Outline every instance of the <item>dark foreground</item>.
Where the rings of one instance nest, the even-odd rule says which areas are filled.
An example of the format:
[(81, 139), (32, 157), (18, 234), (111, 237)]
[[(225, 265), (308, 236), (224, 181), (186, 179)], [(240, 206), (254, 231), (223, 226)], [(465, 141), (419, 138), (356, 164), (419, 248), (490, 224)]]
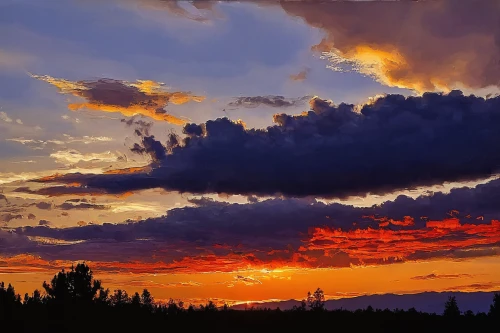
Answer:
[(498, 332), (500, 321), (485, 315), (463, 316), (452, 318), (436, 315), (423, 314), (415, 312), (365, 311), (350, 312), (344, 311), (323, 312), (269, 311), (262, 310), (246, 311), (233, 310), (208, 312), (197, 311), (190, 313), (185, 312), (175, 315), (156, 314), (146, 313), (138, 309), (134, 310), (98, 309), (91, 311), (80, 313), (69, 316), (64, 320), (59, 319), (49, 320), (44, 312), (25, 313), (23, 318), (15, 323), (11, 330), (4, 331), (21, 332), (133, 332), (148, 330), (154, 332), (245, 332), (307, 332), (311, 331), (326, 332), (344, 331), (353, 332), (492, 332)]
[(461, 312), (455, 298), (451, 296), (444, 305), (442, 314), (430, 314), (411, 310), (375, 310), (371, 307), (354, 311), (341, 310), (329, 311), (325, 310), (325, 298), (323, 292), (319, 287), (314, 293), (309, 293), (299, 306), (287, 311), (264, 309), (233, 310), (226, 305), (219, 307), (211, 302), (197, 307), (190, 305), (186, 307), (182, 301), (171, 300), (165, 304), (157, 304), (148, 290), (129, 296), (125, 290), (114, 290), (113, 294), (108, 289), (104, 289), (99, 280), (95, 280), (89, 267), (84, 264), (79, 264), (68, 271), (60, 271), (49, 283), (43, 282), (44, 292), (36, 290), (31, 295), (27, 294), (22, 298), (15, 291), (13, 286), (0, 283), (0, 332), (48, 332), (52, 333), (63, 332), (140, 332), (229, 332), (233, 333), (244, 332), (258, 333), (265, 332), (417, 332), (500, 332), (500, 294), (495, 294), (488, 313)]

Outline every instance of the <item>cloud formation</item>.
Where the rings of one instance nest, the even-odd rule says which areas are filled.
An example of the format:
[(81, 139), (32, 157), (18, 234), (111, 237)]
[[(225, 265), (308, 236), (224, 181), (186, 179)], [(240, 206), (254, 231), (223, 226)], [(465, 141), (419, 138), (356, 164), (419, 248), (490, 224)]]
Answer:
[(118, 112), (126, 116), (144, 115), (158, 121), (164, 121), (178, 125), (183, 125), (187, 121), (167, 113), (165, 107), (170, 104), (179, 105), (192, 101), (199, 102), (203, 101), (205, 97), (201, 96), (195, 96), (188, 92), (169, 92), (165, 90), (163, 83), (139, 80), (134, 83), (111, 79), (105, 79), (81, 81), (74, 82), (49, 76), (31, 75), (35, 78), (49, 83), (58, 88), (59, 92), (63, 94), (68, 94), (85, 99), (85, 103), (69, 103), (68, 108), (73, 111), (84, 109), (113, 113)]
[(445, 279), (452, 279), (467, 278), (471, 278), (474, 276), (470, 274), (439, 274), (434, 273), (430, 274), (421, 276), (415, 276), (410, 279), (417, 280), (426, 280)]
[(109, 206), (91, 203), (84, 199), (80, 199), (82, 200), (82, 202), (76, 203), (73, 201), (68, 200), (65, 202), (57, 206), (57, 208), (64, 210), (73, 210), (78, 209), (82, 210), (85, 209), (106, 210), (111, 208)]
[(327, 34), (321, 43), (312, 48), (316, 51), (325, 52), (332, 63), (331, 68), (337, 70), (354, 70), (373, 77), (385, 85), (413, 89), (420, 91), (447, 90), (464, 86), (470, 88), (484, 88), (490, 86), (499, 86), (500, 68), (499, 56), (500, 52), (500, 4), (494, 0), (488, 0), (479, 2), (471, 1), (458, 3), (452, 0), (435, 1), (280, 1), (279, 4), (289, 15), (303, 19), (310, 26), (322, 29)]
[(7, 213), (8, 214), (4, 214), (0, 215), (0, 221), (5, 222), (9, 222), (16, 219), (22, 219), (25, 217), (21, 214), (17, 214)]
[[(316, 97), (310, 101), (310, 111), (297, 116), (278, 114), (274, 116), (275, 125), (264, 129), (245, 129), (243, 125), (225, 118), (207, 121), (203, 124), (189, 124), (184, 127), (185, 139), (172, 135), (166, 145), (149, 136), (143, 137), (143, 145), (136, 148), (152, 154), (155, 163), (150, 172), (114, 175), (68, 174), (47, 181), (63, 183), (81, 183), (81, 187), (71, 188), (72, 193), (95, 191), (113, 194), (151, 188), (163, 188), (180, 192), (255, 195), (317, 196), (342, 198), (370, 193), (381, 194), (408, 188), (441, 184), (445, 182), (472, 180), (489, 177), (497, 172), (500, 161), (498, 150), (500, 143), (500, 97), (486, 99), (473, 96), (465, 96), (459, 91), (453, 91), (448, 94), (427, 93), (420, 97), (406, 97), (399, 95), (386, 95), (363, 105), (336, 104)], [(42, 191), (69, 191), (63, 187), (56, 188), (46, 187)]]
[(76, 150), (72, 149), (57, 151), (50, 154), (50, 157), (54, 158), (57, 162), (68, 166), (76, 164), (80, 162), (115, 162), (119, 161), (122, 156), (110, 151), (105, 152), (101, 153), (91, 153), (83, 154)]
[[(166, 216), (119, 224), (85, 225), (69, 228), (24, 227), (13, 229), (13, 236), (31, 241), (13, 243), (2, 250), (5, 255), (15, 255), (26, 252), (40, 255), (46, 259), (74, 260), (83, 256), (89, 261), (98, 261), (102, 270), (117, 270), (113, 262), (126, 262), (122, 269), (137, 272), (178, 272), (187, 273), (217, 271), (230, 272), (247, 269), (310, 268), (348, 267), (352, 265), (381, 265), (410, 261), (424, 261), (447, 258), (455, 260), (500, 255), (500, 210), (496, 201), (500, 193), (500, 179), (489, 183), (472, 188), (453, 189), (449, 194), (437, 193), (421, 196), (415, 199), (403, 196), (376, 206), (360, 208), (336, 203), (326, 204), (315, 200), (297, 199), (272, 199), (246, 204), (232, 204), (200, 198), (189, 200), (197, 206), (171, 209)], [(430, 274), (413, 278), (419, 280), (465, 278), (465, 275)], [(250, 284), (258, 282), (238, 277), (239, 282)], [(38, 245), (39, 240), (44, 240), (44, 248)], [(54, 245), (47, 247), (47, 239)], [(68, 202), (78, 203), (76, 199)]]
[(51, 222), (46, 220), (42, 220), (44, 219), (40, 220), (39, 221), (39, 226), (47, 226), (51, 225)]
[(425, 229), (413, 230), (401, 230), (367, 229), (361, 230), (345, 231), (328, 228), (314, 228), (308, 245), (300, 248), (299, 252), (318, 251), (324, 251), (327, 257), (341, 253), (345, 254), (351, 258), (355, 258), (365, 264), (374, 264), (386, 261), (419, 260), (428, 256), (435, 257), (444, 257), (450, 255), (458, 257), (471, 257), (469, 247), (484, 245), (496, 246), (497, 248), (491, 251), (489, 255), (498, 255), (500, 251), (498, 247), (500, 243), (500, 221), (494, 220), (489, 224), (476, 225), (472, 224), (461, 224), (457, 218), (448, 220), (438, 221), (432, 224), (428, 223)]
[(311, 97), (307, 96), (293, 99), (282, 96), (272, 96), (270, 95), (268, 96), (239, 97), (233, 101), (228, 104), (229, 107), (236, 107), (253, 108), (261, 106), (264, 106), (276, 108), (284, 108), (303, 105)]
[(301, 70), (299, 73), (290, 75), (290, 80), (295, 81), (304, 81), (307, 77), (310, 71), (310, 68), (308, 68)]
[(128, 127), (134, 126), (136, 129), (136, 134), (149, 136), (149, 133), (153, 124), (152, 122), (148, 122), (144, 120), (140, 119), (136, 119), (136, 117), (133, 117), (128, 119), (121, 119), (121, 122), (125, 123)]
[(191, 6), (190, 10), (186, 10), (185, 6), (181, 6), (180, 3), (187, 3), (186, 1), (172, 0), (126, 0), (126, 3), (132, 4), (135, 3), (146, 9), (160, 10), (164, 10), (176, 16), (199, 22), (207, 22), (215, 14), (214, 7), (215, 1), (210, 0), (194, 1), (188, 2)]
[(86, 144), (95, 143), (104, 143), (113, 141), (113, 139), (109, 137), (104, 136), (94, 137), (96, 136), (91, 136), (73, 137), (67, 134), (63, 134), (61, 138), (57, 139), (42, 140), (36, 139), (30, 139), (21, 137), (6, 139), (8, 141), (20, 143), (29, 147), (36, 150), (41, 150), (49, 146), (62, 146), (67, 144), (76, 143), (82, 143)]
[(13, 122), (12, 118), (10, 118), (7, 114), (7, 113), (2, 111), (1, 113), (0, 111), (0, 120), (1, 120), (7, 123), (11, 123)]

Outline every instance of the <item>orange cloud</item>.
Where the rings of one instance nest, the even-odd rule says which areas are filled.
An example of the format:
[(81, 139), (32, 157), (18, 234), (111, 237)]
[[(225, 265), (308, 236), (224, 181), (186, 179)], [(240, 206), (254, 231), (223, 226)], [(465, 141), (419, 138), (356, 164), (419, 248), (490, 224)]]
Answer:
[(290, 15), (302, 18), (311, 26), (322, 29), (326, 34), (324, 40), (312, 49), (321, 52), (331, 63), (330, 68), (337, 71), (356, 71), (371, 77), (388, 86), (412, 89), (418, 92), (439, 90), (446, 91), (455, 88), (464, 87), (476, 89), (499, 85), (500, 65), (497, 60), (500, 48), (497, 24), (500, 19), (500, 4), (494, 0), (483, 1), (479, 7), (472, 1), (458, 6), (454, 0), (442, 1), (400, 1), (396, 2), (376, 1), (333, 1), (311, 4), (307, 2), (293, 1), (280, 1), (281, 7)]
[(116, 169), (105, 171), (104, 174), (127, 174), (149, 172), (151, 169), (150, 165), (143, 167), (133, 167), (122, 169)]
[(162, 83), (146, 80), (139, 80), (134, 83), (124, 81), (109, 79), (100, 79), (96, 81), (80, 81), (74, 82), (49, 76), (31, 75), (35, 78), (49, 83), (58, 88), (59, 92), (63, 94), (68, 94), (85, 99), (87, 102), (79, 103), (72, 103), (68, 104), (68, 108), (73, 111), (84, 109), (106, 112), (116, 113), (120, 113), (126, 116), (143, 115), (159, 121), (164, 121), (178, 125), (186, 124), (186, 120), (179, 118), (167, 113), (164, 109), (168, 104), (181, 105), (191, 101), (200, 102), (206, 98), (202, 96), (195, 96), (188, 92), (170, 92), (165, 90)]
[[(165, 273), (186, 274), (209, 273), (223, 273), (270, 270), (279, 269), (308, 268), (305, 263), (295, 262), (277, 259), (271, 260), (264, 260), (258, 259), (253, 253), (239, 254), (230, 253), (226, 255), (219, 255), (211, 254), (186, 257), (169, 262), (158, 260), (153, 261), (151, 258), (144, 258), (144, 261), (94, 261), (86, 260), (87, 264), (96, 272), (107, 273), (157, 274)], [(39, 256), (27, 254), (20, 255), (0, 257), (0, 273), (9, 273), (36, 272), (41, 271), (48, 272), (52, 272), (69, 267), (78, 260), (45, 260)], [(237, 280), (248, 283), (259, 283), (243, 276), (238, 276)]]
[(72, 262), (68, 261), (58, 260), (51, 261), (45, 260), (38, 256), (27, 254), (21, 254), (9, 257), (4, 257), (0, 256), (0, 273), (14, 274), (15, 273), (42, 272), (51, 272), (59, 270), (63, 268), (71, 267)]

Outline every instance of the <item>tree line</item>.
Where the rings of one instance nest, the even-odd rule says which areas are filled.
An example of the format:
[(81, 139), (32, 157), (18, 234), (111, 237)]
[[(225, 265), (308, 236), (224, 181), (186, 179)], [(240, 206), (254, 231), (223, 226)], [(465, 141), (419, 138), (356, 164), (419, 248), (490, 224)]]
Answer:
[(226, 332), (265, 332), (310, 330), (310, 325), (349, 325), (352, 331), (371, 329), (381, 329), (386, 332), (413, 331), (438, 329), (448, 331), (454, 327), (460, 330), (468, 329), (481, 331), (481, 327), (500, 323), (500, 294), (495, 294), (488, 313), (461, 312), (455, 298), (451, 296), (444, 306), (443, 314), (431, 314), (419, 312), (414, 309), (404, 310), (374, 309), (370, 306), (356, 311), (338, 310), (329, 311), (325, 309), (325, 294), (319, 287), (314, 293), (308, 293), (299, 305), (287, 310), (262, 308), (256, 309), (252, 307), (246, 311), (232, 310), (226, 303), (221, 308), (211, 301), (204, 305), (195, 306), (191, 304), (186, 307), (182, 301), (169, 300), (166, 304), (158, 303), (147, 289), (130, 295), (125, 290), (119, 289), (112, 291), (103, 287), (101, 281), (94, 278), (92, 270), (84, 263), (80, 263), (68, 270), (63, 270), (55, 275), (49, 283), (42, 283), (43, 291), (35, 290), (32, 294), (18, 295), (11, 284), (0, 283), (0, 321), (17, 321), (18, 331), (31, 332), (76, 332), (92, 330), (101, 331), (128, 329), (135, 327), (146, 329), (164, 328)]

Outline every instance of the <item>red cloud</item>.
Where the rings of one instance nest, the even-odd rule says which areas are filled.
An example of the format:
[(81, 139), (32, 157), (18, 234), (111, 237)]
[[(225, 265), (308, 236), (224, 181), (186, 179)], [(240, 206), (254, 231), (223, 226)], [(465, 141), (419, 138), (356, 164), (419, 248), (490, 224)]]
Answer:
[(350, 231), (328, 228), (313, 228), (307, 245), (298, 251), (324, 250), (326, 255), (340, 251), (346, 253), (352, 258), (358, 259), (362, 262), (367, 262), (410, 259), (417, 256), (421, 253), (431, 253), (454, 250), (463, 250), (486, 245), (496, 245), (500, 243), (500, 221), (492, 220), (490, 224), (475, 225), (471, 224), (461, 224), (455, 217), (441, 221), (431, 221), (427, 222), (426, 228), (411, 230), (359, 229)]

